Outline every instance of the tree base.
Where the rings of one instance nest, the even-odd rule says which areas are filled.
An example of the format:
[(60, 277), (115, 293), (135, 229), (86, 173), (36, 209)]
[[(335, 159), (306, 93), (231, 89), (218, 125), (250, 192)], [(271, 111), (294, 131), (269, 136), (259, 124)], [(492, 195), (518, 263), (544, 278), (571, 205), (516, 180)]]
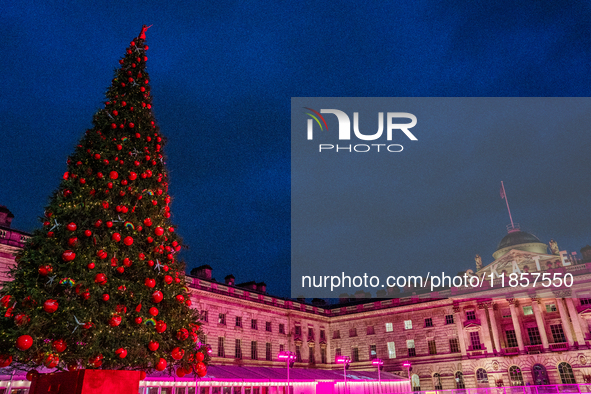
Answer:
[(45, 374), (40, 374), (32, 380), (29, 393), (32, 394), (46, 394), (50, 393), (69, 394), (137, 394), (139, 390), (140, 372), (136, 371), (114, 370), (81, 370), (72, 372), (61, 372)]

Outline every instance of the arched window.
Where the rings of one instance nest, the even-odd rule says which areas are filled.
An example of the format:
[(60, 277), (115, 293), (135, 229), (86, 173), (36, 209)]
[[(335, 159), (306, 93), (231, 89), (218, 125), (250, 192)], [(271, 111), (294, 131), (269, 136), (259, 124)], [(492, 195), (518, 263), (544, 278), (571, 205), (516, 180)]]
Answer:
[(482, 384), (488, 383), (488, 376), (486, 370), (482, 368), (478, 368), (480, 369), (477, 369), (476, 374), (477, 383)]
[(413, 374), (411, 379), (412, 385), (412, 390), (415, 391), (421, 391), (420, 386), (420, 379), (418, 375), (417, 374)]
[(522, 373), (520, 368), (514, 365), (509, 368), (509, 374), (511, 385), (512, 386), (522, 386), (524, 385)]
[(535, 364), (532, 368), (532, 373), (533, 381), (534, 385), (550, 385), (546, 369), (543, 365), (539, 364)]
[(456, 387), (458, 389), (465, 389), (465, 385), (462, 372), (458, 371), (455, 375)]
[(558, 368), (562, 384), (575, 384), (576, 382), (574, 376), (574, 374), (572, 368), (568, 363), (564, 362), (563, 362), (558, 365)]
[(438, 373), (434, 373), (433, 376), (433, 381), (434, 389), (437, 390), (442, 390), (441, 375)]

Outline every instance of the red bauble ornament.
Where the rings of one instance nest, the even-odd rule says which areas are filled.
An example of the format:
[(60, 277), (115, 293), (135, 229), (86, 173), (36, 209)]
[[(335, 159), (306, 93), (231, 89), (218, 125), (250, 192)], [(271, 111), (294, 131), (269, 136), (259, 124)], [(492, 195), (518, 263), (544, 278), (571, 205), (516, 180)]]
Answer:
[(177, 301), (181, 303), (184, 302), (184, 296), (179, 294), (180, 295), (178, 295), (175, 297)]
[(52, 238), (54, 234), (54, 232), (50, 231), (47, 233), (48, 238)]
[(145, 281), (145, 285), (150, 288), (153, 288), (155, 285), (155, 280), (150, 278), (146, 278)]
[(133, 238), (130, 236), (126, 236), (128, 237), (125, 237), (123, 241), (125, 245), (130, 246), (133, 244)]
[(76, 224), (72, 222), (73, 223), (70, 223), (66, 226), (67, 230), (71, 231), (75, 231), (77, 229), (77, 225)]
[(156, 351), (159, 347), (159, 343), (155, 341), (150, 341), (148, 345), (149, 350), (154, 351)]
[(110, 204), (106, 201), (104, 201), (102, 202), (102, 206), (104, 209), (108, 209), (109, 205)]
[(109, 175), (110, 178), (114, 180), (118, 178), (118, 173), (115, 171), (111, 171)]
[(87, 288), (85, 291), (85, 292), (82, 293), (81, 297), (85, 300), (91, 299), (90, 298), (90, 293)]
[(44, 307), (45, 312), (49, 313), (53, 313), (56, 311), (57, 311), (59, 305), (57, 301), (53, 299), (49, 299), (45, 301), (44, 304), (43, 309)]
[(63, 339), (59, 339), (52, 342), (52, 347), (56, 352), (60, 353), (66, 350), (67, 346), (64, 340)]
[(93, 269), (95, 268), (95, 264), (96, 263), (92, 262), (88, 264), (87, 267), (87, 268), (92, 270)]
[(162, 358), (160, 358), (160, 359), (156, 365), (155, 368), (157, 371), (162, 371), (166, 368), (167, 364), (166, 360)]
[(107, 221), (106, 224), (107, 228), (111, 228), (113, 226), (113, 222), (111, 221)]
[(87, 229), (84, 233), (86, 237), (90, 237), (92, 234), (92, 232), (91, 231)]
[(68, 245), (71, 247), (76, 247), (78, 244), (78, 238), (76, 237), (72, 237), (68, 239)]
[(103, 222), (102, 223), (102, 219), (101, 221), (100, 219), (96, 221), (94, 225), (97, 228), (101, 226)]
[(130, 259), (126, 257), (125, 259), (124, 257), (123, 263), (126, 267), (130, 267), (132, 264), (132, 263)]
[(155, 330), (159, 333), (163, 333), (162, 332), (166, 331), (167, 326), (165, 322), (161, 320), (159, 322), (158, 320), (155, 326)]
[(140, 260), (144, 260), (145, 259), (145, 255), (142, 253), (141, 252), (138, 256), (138, 257)]
[(173, 359), (178, 360), (182, 359), (185, 353), (186, 352), (182, 349), (178, 347), (176, 347), (172, 350), (171, 354)]
[(139, 325), (140, 324), (141, 324), (143, 320), (142, 317), (136, 317), (135, 319), (135, 323)]
[(159, 312), (157, 308), (153, 307), (152, 306), (149, 310), (149, 314), (153, 316), (157, 316)]
[(4, 355), (0, 355), (0, 368), (4, 368), (8, 366), (12, 363), (12, 356), (3, 354)]
[(18, 327), (25, 325), (30, 322), (30, 320), (29, 316), (23, 313), (19, 313), (14, 317), (15, 323)]
[(130, 180), (134, 180), (137, 179), (137, 174), (134, 172), (130, 172), (129, 178)]
[(205, 357), (203, 353), (199, 352), (198, 352), (195, 354), (195, 358), (197, 362), (201, 362), (203, 361)]
[(121, 316), (115, 314), (110, 318), (109, 322), (109, 324), (111, 327), (115, 327), (120, 325), (122, 320)]
[(163, 295), (161, 291), (156, 291), (152, 294), (151, 298), (154, 303), (160, 303), (163, 299)]
[(189, 308), (192, 304), (191, 300), (189, 299), (187, 299), (185, 303)]
[(95, 276), (95, 283), (99, 284), (100, 285), (105, 285), (107, 282), (107, 278), (105, 274), (101, 273), (100, 273)]
[(165, 275), (164, 280), (166, 284), (171, 284), (173, 280), (173, 278), (169, 275)]
[(33, 339), (31, 336), (27, 335), (23, 335), (19, 337), (18, 336), (16, 343), (16, 348), (22, 351), (28, 350), (31, 347), (33, 343)]
[(164, 233), (164, 229), (161, 227), (156, 227), (154, 231), (157, 236), (162, 236)]
[(108, 256), (107, 252), (103, 250), (99, 250), (98, 252), (97, 250), (97, 257), (98, 257), (103, 260), (107, 258)]
[(73, 372), (77, 370), (78, 370), (78, 365), (74, 364), (70, 364), (67, 366), (68, 370), (68, 371)]
[(104, 295), (102, 297), (103, 301), (107, 302), (105, 301), (109, 301), (110, 297), (109, 294), (102, 294)]
[(97, 175), (98, 178), (101, 179), (103, 178), (103, 174), (100, 172), (98, 172)]
[(47, 264), (39, 267), (39, 274), (43, 276), (47, 276), (48, 274), (52, 273), (53, 269), (51, 265)]
[(0, 303), (3, 307), (8, 308), (9, 305), (11, 300), (11, 295), (5, 295), (0, 299)]
[(185, 376), (185, 372), (183, 368), (182, 367), (178, 367), (176, 371), (176, 375), (180, 378), (184, 377)]
[(152, 243), (153, 242), (153, 238), (151, 237), (147, 237), (147, 239), (146, 239), (148, 243)]
[(127, 355), (127, 350), (123, 348), (120, 348), (116, 350), (115, 353), (117, 355), (121, 358), (125, 358)]
[(101, 366), (103, 362), (103, 358), (104, 358), (102, 354), (100, 354), (90, 359), (89, 360), (89, 364), (92, 368), (93, 367), (97, 368)]
[(121, 235), (118, 233), (113, 233), (111, 238), (112, 238), (113, 241), (118, 242), (121, 240)]
[(143, 224), (144, 222), (144, 225), (148, 226), (148, 227), (152, 225), (152, 222), (151, 218), (145, 218)]
[(69, 262), (74, 260), (76, 255), (75, 254), (72, 250), (67, 250), (62, 253), (62, 260), (66, 261), (64, 262)]
[(187, 329), (183, 328), (178, 330), (176, 336), (178, 340), (185, 340), (189, 337), (189, 333)]
[(127, 125), (131, 128), (134, 128), (135, 126), (136, 125), (132, 122), (131, 122)]
[(124, 273), (124, 267), (119, 267), (115, 270), (120, 274)]

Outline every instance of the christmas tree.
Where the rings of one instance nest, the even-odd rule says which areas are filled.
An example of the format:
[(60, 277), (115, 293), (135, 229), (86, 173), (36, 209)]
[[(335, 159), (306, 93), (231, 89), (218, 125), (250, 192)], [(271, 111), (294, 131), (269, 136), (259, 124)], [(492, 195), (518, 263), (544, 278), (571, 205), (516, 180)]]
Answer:
[(179, 376), (193, 371), (203, 377), (206, 373), (207, 351), (199, 339), (200, 334), (197, 311), (193, 310), (184, 274), (185, 265), (176, 257), (181, 248), (181, 241), (170, 222), (170, 199), (163, 150), (165, 142), (153, 117), (145, 42), (146, 25), (139, 36), (131, 42), (106, 94), (107, 102), (93, 117), (93, 128), (87, 131), (67, 161), (67, 169), (59, 187), (53, 194), (42, 218), (43, 227), (36, 230), (16, 259), (18, 264), (10, 273), (13, 280), (4, 284), (1, 294), (0, 368), (12, 365), (21, 368), (43, 366), (59, 370), (89, 368), (172, 371), (175, 367)]

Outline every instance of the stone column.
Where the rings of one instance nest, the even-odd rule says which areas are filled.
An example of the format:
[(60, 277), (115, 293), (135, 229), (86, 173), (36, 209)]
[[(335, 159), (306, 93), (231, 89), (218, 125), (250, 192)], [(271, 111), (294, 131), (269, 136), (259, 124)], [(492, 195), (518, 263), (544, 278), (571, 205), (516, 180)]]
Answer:
[(460, 347), (461, 353), (464, 357), (465, 356), (467, 355), (466, 348), (466, 344), (465, 333), (461, 320), (460, 310), (459, 306), (455, 306), (453, 307), (454, 315), (454, 320), (455, 320), (458, 333), (458, 339)]
[(488, 352), (489, 353), (493, 353), (493, 347), (488, 320), (488, 307), (490, 306), (490, 302), (486, 303), (478, 303), (479, 316), (481, 323), (483, 338), (481, 339), (484, 343)]
[(556, 304), (558, 308), (564, 332), (566, 336), (569, 347), (572, 347), (574, 344), (574, 340), (572, 332), (572, 328), (568, 314), (567, 310), (563, 304), (562, 298), (556, 298)]
[(497, 304), (492, 304), (492, 310), (487, 309), (487, 312), (490, 316), (490, 324), (492, 329), (493, 337), (495, 348), (497, 353), (500, 353), (501, 351), (499, 332), (498, 325), (497, 326), (496, 316)]
[(547, 335), (543, 318), (539, 306), (540, 302), (539, 298), (532, 297), (532, 307), (541, 338), (543, 348), (546, 352), (549, 348), (549, 345)]
[(582, 328), (580, 323), (579, 316), (577, 312), (572, 298), (565, 298), (566, 305), (570, 315), (575, 334), (579, 347), (585, 346), (586, 344), (584, 337)]
[(521, 353), (525, 353), (525, 349), (523, 340), (522, 335), (521, 328), (517, 311), (516, 306), (518, 306), (517, 299), (511, 298), (506, 300), (509, 302), (511, 316), (512, 320), (517, 339), (518, 343), (519, 351)]

